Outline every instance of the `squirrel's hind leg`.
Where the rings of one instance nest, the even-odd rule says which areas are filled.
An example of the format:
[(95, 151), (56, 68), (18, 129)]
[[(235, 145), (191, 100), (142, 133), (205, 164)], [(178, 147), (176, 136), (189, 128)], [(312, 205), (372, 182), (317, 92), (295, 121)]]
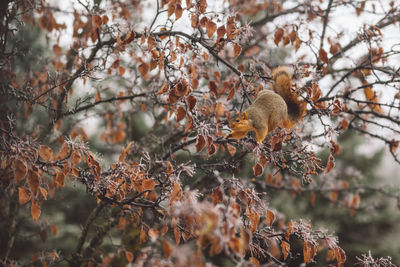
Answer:
[(268, 133), (268, 126), (265, 127), (260, 129), (256, 129), (256, 138), (258, 143), (262, 143), (263, 141), (266, 137)]

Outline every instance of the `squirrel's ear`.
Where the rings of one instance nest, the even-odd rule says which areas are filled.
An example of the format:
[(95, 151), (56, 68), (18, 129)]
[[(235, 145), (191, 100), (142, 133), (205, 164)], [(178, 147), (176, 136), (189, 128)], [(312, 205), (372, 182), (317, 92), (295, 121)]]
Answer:
[(242, 114), (242, 118), (245, 120), (248, 120), (248, 117), (247, 112), (243, 112)]

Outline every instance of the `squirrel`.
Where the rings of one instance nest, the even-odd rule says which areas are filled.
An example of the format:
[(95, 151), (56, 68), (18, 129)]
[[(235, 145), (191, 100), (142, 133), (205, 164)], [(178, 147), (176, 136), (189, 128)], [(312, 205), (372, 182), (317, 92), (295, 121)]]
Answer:
[(291, 128), (300, 121), (301, 121), (305, 114), (306, 108), (306, 102), (298, 99), (297, 95), (291, 91), (292, 83), (292, 75), (287, 67), (279, 66), (272, 71), (272, 82), (274, 91), (270, 90), (264, 90), (259, 93), (254, 102), (243, 112), (229, 123), (229, 127), (233, 130), (230, 134), (233, 139), (240, 139), (245, 137), (249, 131), (255, 131), (257, 142), (262, 144), (268, 133), (272, 132), (276, 127), (281, 126), (287, 128)]

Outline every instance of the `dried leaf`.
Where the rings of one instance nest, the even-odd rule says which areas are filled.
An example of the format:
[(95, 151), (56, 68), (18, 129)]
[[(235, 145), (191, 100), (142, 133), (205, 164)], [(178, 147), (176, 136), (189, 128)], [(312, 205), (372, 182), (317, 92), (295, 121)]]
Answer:
[(68, 143), (63, 143), (63, 144), (59, 152), (57, 157), (59, 158), (57, 159), (63, 159), (67, 158), (67, 157), (69, 153), (69, 147)]
[(31, 206), (31, 214), (34, 221), (36, 221), (40, 215), (41, 214), (41, 210), (38, 204), (33, 200), (32, 199)]
[(336, 202), (338, 198), (338, 192), (336, 191), (330, 191), (329, 196), (331, 202)]
[(143, 64), (139, 65), (138, 69), (140, 73), (144, 78), (146, 74), (147, 74), (149, 70), (149, 65), (145, 63), (141, 63)]
[(133, 253), (129, 251), (126, 251), (125, 249), (125, 255), (128, 262), (131, 263), (133, 260)]
[(390, 143), (390, 147), (391, 151), (393, 154), (396, 153), (397, 150), (399, 146), (399, 141), (392, 139), (392, 141)]
[(26, 164), (22, 161), (18, 159), (15, 159), (13, 163), (14, 167), (14, 177), (16, 184), (23, 180), (27, 173), (27, 169)]
[(326, 167), (325, 174), (328, 174), (332, 169), (335, 165), (334, 161), (334, 157), (331, 155), (330, 154), (328, 162)]
[(172, 246), (165, 240), (163, 240), (162, 243), (162, 249), (164, 257), (167, 259), (169, 258), (173, 251)]
[(73, 150), (71, 154), (71, 163), (73, 166), (79, 163), (80, 163), (81, 159), (81, 155), (78, 151), (74, 150)]
[(39, 149), (39, 154), (47, 163), (51, 159), (52, 155), (53, 154), (51, 149), (50, 147), (41, 145)]
[(218, 27), (217, 32), (217, 41), (223, 38), (226, 33), (226, 29), (224, 25), (220, 25), (222, 26)]
[(324, 63), (328, 64), (329, 62), (328, 55), (327, 57), (327, 53), (322, 47), (319, 51), (319, 57)]
[(52, 226), (51, 224), (51, 228), (53, 237), (55, 237), (56, 236), (58, 231), (58, 227), (57, 226), (53, 224)]
[(182, 198), (182, 189), (179, 183), (178, 182), (174, 182), (173, 189), (173, 191), (171, 195), (171, 202), (175, 202), (173, 201), (178, 200)]
[(343, 265), (346, 260), (346, 255), (343, 249), (339, 247), (336, 247), (335, 249), (335, 253), (337, 264), (338, 262), (338, 267), (344, 266)]
[(212, 195), (212, 202), (214, 206), (218, 204), (218, 203), (222, 203), (223, 201), (223, 194), (220, 187), (217, 187), (213, 190)]
[(194, 14), (192, 14), (191, 17), (191, 24), (192, 28), (196, 28), (198, 20), (198, 16)]
[(238, 57), (240, 54), (242, 50), (241, 46), (239, 44), (235, 43), (233, 44), (234, 52), (234, 58)]
[(250, 230), (252, 233), (257, 229), (260, 219), (260, 214), (259, 216), (258, 212), (254, 211), (250, 213), (249, 216), (250, 221), (251, 225)]
[(216, 23), (212, 22), (214, 21), (208, 20), (206, 26), (207, 35), (210, 39), (212, 37), (215, 32), (217, 28), (217, 27)]
[(267, 209), (265, 217), (266, 217), (266, 221), (268, 226), (272, 226), (272, 223), (273, 225), (275, 219), (275, 215), (272, 211)]
[(307, 240), (307, 241), (304, 242), (303, 247), (303, 252), (304, 262), (307, 263), (311, 262), (313, 259), (316, 253), (316, 247), (312, 242)]
[(283, 240), (281, 242), (281, 247), (284, 261), (285, 260), (287, 259), (290, 252), (290, 247), (289, 243)]
[(146, 179), (142, 181), (143, 190), (153, 190), (155, 186), (155, 181), (152, 179)]
[(178, 122), (184, 119), (186, 115), (186, 112), (184, 108), (183, 107), (179, 107), (177, 110), (176, 115), (176, 121)]
[(174, 229), (174, 235), (176, 243), (177, 246), (180, 242), (181, 234), (181, 233), (177, 226), (175, 226)]
[(53, 52), (54, 52), (56, 56), (60, 56), (62, 53), (62, 49), (59, 45), (55, 44), (54, 46), (53, 44)]
[(285, 31), (281, 28), (279, 28), (275, 31), (274, 36), (274, 42), (276, 45), (277, 47), (279, 43), (282, 39), (284, 32)]
[(176, 19), (174, 20), (177, 20), (182, 17), (183, 10), (180, 4), (177, 4), (175, 8), (175, 15)]
[(312, 207), (313, 205), (314, 207), (315, 203), (316, 196), (314, 192), (311, 192), (310, 195), (310, 203)]
[(257, 163), (257, 164), (253, 166), (253, 171), (255, 176), (260, 176), (263, 172), (263, 166), (261, 164)]
[(197, 153), (198, 152), (200, 152), (204, 147), (206, 143), (205, 139), (203, 135), (198, 135), (195, 146), (196, 146)]
[(186, 101), (189, 111), (192, 111), (196, 105), (197, 101), (197, 100), (194, 96), (190, 95), (191, 96), (186, 97)]
[(98, 15), (93, 15), (92, 18), (92, 25), (96, 28), (100, 27), (102, 23), (102, 20), (100, 16)]
[(44, 200), (47, 200), (47, 190), (45, 188), (41, 187), (39, 187), (39, 190)]
[(37, 172), (30, 169), (29, 168), (27, 178), (30, 189), (34, 196), (36, 196), (40, 185), (40, 178)]
[(19, 204), (22, 205), (23, 205), (29, 201), (31, 197), (31, 192), (25, 187), (20, 187), (18, 188), (19, 198)]
[(56, 188), (59, 188), (64, 187), (65, 178), (64, 173), (60, 172), (59, 171), (56, 175), (54, 182)]

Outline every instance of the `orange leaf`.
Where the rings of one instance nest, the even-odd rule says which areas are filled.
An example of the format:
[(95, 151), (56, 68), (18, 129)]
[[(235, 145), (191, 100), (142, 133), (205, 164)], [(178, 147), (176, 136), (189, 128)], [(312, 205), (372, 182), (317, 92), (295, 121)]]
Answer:
[(58, 154), (58, 157), (59, 159), (63, 159), (67, 157), (69, 153), (69, 145), (66, 143), (64, 143), (61, 148)]
[(331, 155), (330, 154), (328, 162), (326, 167), (325, 174), (328, 174), (332, 169), (335, 165), (334, 161), (334, 157)]
[(168, 17), (169, 17), (174, 13), (175, 9), (175, 1), (169, 1), (168, 8)]
[(55, 44), (54, 46), (53, 44), (53, 52), (54, 52), (56, 56), (60, 56), (62, 53), (62, 49), (59, 45)]
[(189, 111), (192, 111), (196, 105), (197, 101), (197, 100), (194, 96), (190, 95), (191, 96), (186, 97), (186, 102), (188, 106)]
[(107, 24), (109, 20), (108, 16), (107, 15), (103, 15), (101, 18), (102, 20), (102, 24)]
[(169, 258), (173, 251), (172, 247), (167, 241), (163, 240), (162, 243), (162, 249), (164, 257), (167, 259)]
[(133, 253), (125, 250), (125, 254), (126, 258), (130, 264), (133, 260)]
[(199, 152), (204, 148), (205, 144), (206, 144), (205, 139), (203, 135), (199, 135), (197, 138), (195, 146), (196, 146), (197, 152)]
[(273, 223), (275, 219), (275, 215), (272, 211), (268, 210), (266, 212), (266, 221), (268, 226), (272, 226)]
[(191, 24), (192, 28), (196, 28), (197, 24), (198, 16), (194, 14), (192, 14), (191, 17)]
[(214, 21), (208, 20), (206, 26), (207, 35), (210, 39), (212, 37), (215, 32), (217, 28), (217, 27), (216, 23), (212, 22)]
[(324, 63), (328, 64), (329, 62), (328, 55), (327, 57), (327, 53), (322, 47), (319, 51), (319, 57)]
[(182, 198), (182, 189), (179, 183), (175, 182), (174, 181), (173, 190), (173, 191), (171, 195), (171, 202), (174, 202), (172, 201), (178, 200)]
[(399, 141), (397, 141), (393, 139), (392, 140), (390, 143), (390, 148), (392, 152), (392, 153), (396, 153), (397, 149), (399, 146)]
[(282, 149), (282, 145), (283, 141), (281, 137), (276, 136), (272, 136), (271, 141), (271, 147), (272, 151), (280, 151)]
[(41, 210), (38, 204), (33, 200), (32, 199), (31, 206), (31, 214), (34, 221), (36, 221), (40, 215), (41, 214)]
[(40, 184), (40, 178), (37, 172), (33, 171), (30, 169), (29, 169), (27, 177), (29, 187), (30, 187), (31, 192), (35, 195), (36, 195)]
[(336, 202), (338, 198), (338, 192), (336, 191), (330, 191), (329, 197), (331, 202)]
[(25, 163), (18, 159), (15, 159), (13, 163), (14, 167), (14, 178), (17, 185), (23, 178), (24, 178), (27, 173), (27, 168)]
[(143, 189), (144, 190), (153, 190), (155, 186), (155, 184), (154, 180), (150, 179), (146, 179), (142, 181)]
[(233, 44), (234, 50), (234, 58), (238, 57), (240, 54), (242, 49), (240, 45), (236, 43)]
[(212, 193), (212, 201), (213, 205), (217, 205), (219, 203), (223, 202), (223, 194), (220, 188), (221, 187), (218, 187), (214, 189)]
[(229, 144), (227, 146), (228, 151), (232, 157), (234, 156), (236, 152), (236, 148), (233, 146)]
[(138, 69), (140, 73), (143, 77), (147, 74), (149, 69), (149, 65), (145, 63), (141, 63), (143, 64), (139, 65)]
[(315, 200), (316, 196), (314, 192), (311, 192), (310, 195), (310, 202), (311, 206), (314, 206), (315, 204)]
[(47, 200), (47, 190), (45, 188), (41, 187), (39, 187), (39, 190), (44, 199)]
[(337, 262), (339, 267), (343, 266), (344, 262), (346, 261), (346, 257), (345, 253), (343, 249), (339, 247), (336, 247), (335, 250), (335, 254)]
[(154, 49), (152, 48), (155, 48), (157, 44), (156, 40), (151, 36), (149, 36), (147, 40), (148, 46), (148, 48), (150, 51)]
[(177, 4), (175, 8), (175, 16), (177, 21), (179, 18), (181, 18), (183, 11), (183, 10), (180, 4)]
[(181, 233), (179, 229), (177, 229), (179, 228), (175, 226), (174, 229), (174, 235), (176, 243), (177, 246), (180, 242), (181, 234)]
[(259, 216), (258, 212), (254, 211), (249, 214), (249, 218), (251, 223), (250, 231), (253, 233), (256, 230), (260, 220), (260, 216)]
[(97, 28), (98, 27), (100, 27), (102, 23), (102, 20), (100, 16), (98, 15), (93, 15), (92, 18), (92, 25)]
[(349, 124), (347, 120), (345, 119), (344, 118), (341, 122), (341, 124), (342, 130), (346, 130), (347, 129)]
[(39, 155), (47, 162), (51, 159), (52, 153), (52, 152), (51, 148), (47, 146), (43, 146), (41, 145), (39, 149)]
[(335, 249), (328, 249), (326, 259), (327, 262), (333, 261), (335, 258)]
[(56, 175), (54, 182), (56, 187), (57, 188), (64, 187), (65, 176), (64, 175), (62, 172), (58, 172)]
[(161, 88), (156, 94), (158, 95), (163, 94), (167, 92), (168, 92), (169, 86), (167, 83), (165, 84), (161, 87)]
[(263, 168), (261, 164), (257, 163), (257, 164), (253, 166), (253, 171), (255, 176), (260, 176), (263, 172)]
[(58, 231), (58, 227), (57, 226), (53, 224), (52, 226), (51, 224), (52, 235), (55, 236), (56, 236)]
[(71, 154), (71, 163), (72, 165), (76, 165), (76, 164), (80, 163), (81, 159), (81, 155), (78, 151), (74, 150), (73, 150)]
[(276, 45), (277, 47), (279, 43), (282, 39), (284, 32), (285, 31), (281, 28), (279, 28), (275, 31), (274, 36), (274, 42)]
[(281, 247), (284, 260), (286, 260), (290, 252), (290, 247), (289, 243), (283, 240), (281, 242)]
[(219, 27), (218, 26), (217, 33), (217, 40), (219, 40), (224, 37), (224, 36), (226, 33), (226, 29), (224, 25), (223, 25)]
[(22, 205), (23, 205), (29, 201), (31, 197), (31, 194), (29, 190), (25, 187), (20, 187), (18, 188), (19, 196), (19, 204)]
[(303, 250), (304, 262), (307, 263), (311, 262), (314, 257), (316, 253), (316, 248), (314, 244), (310, 241), (305, 241), (303, 245)]
[(176, 121), (178, 122), (185, 118), (186, 114), (186, 112), (184, 108), (183, 107), (179, 107), (176, 114)]

